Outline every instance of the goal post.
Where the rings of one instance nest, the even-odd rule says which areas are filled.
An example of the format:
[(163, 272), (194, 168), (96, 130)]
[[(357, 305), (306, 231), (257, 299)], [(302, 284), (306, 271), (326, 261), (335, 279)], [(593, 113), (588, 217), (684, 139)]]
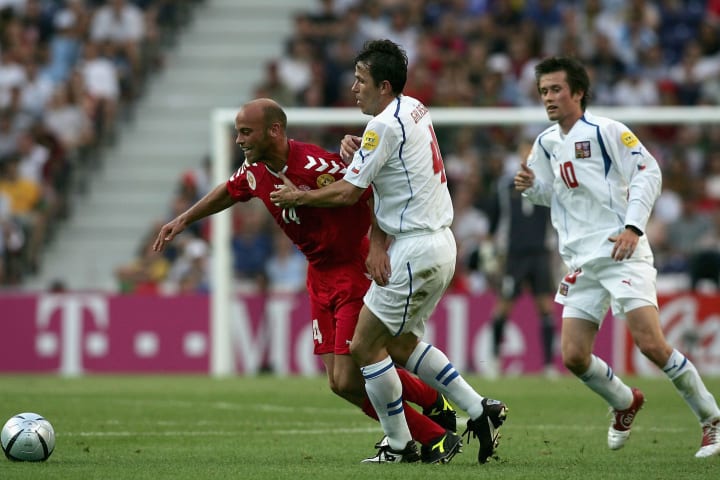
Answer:
[[(210, 374), (218, 377), (234, 375), (236, 371), (230, 332), (233, 298), (235, 294), (230, 243), (231, 233), (231, 212), (225, 211), (211, 216), (212, 281), (210, 308)], [(550, 125), (545, 112), (541, 107), (508, 107), (504, 108), (484, 107), (471, 107), (457, 108), (435, 107), (430, 110), (435, 127), (459, 125), (480, 127), (487, 126)], [(627, 124), (632, 128), (632, 124), (710, 124), (720, 122), (720, 107), (701, 106), (697, 107), (593, 107), (589, 109), (595, 114), (609, 117)], [(226, 181), (231, 174), (232, 130), (237, 109), (219, 108), (211, 113), (212, 171), (214, 185)], [(362, 126), (370, 119), (356, 108), (285, 108), (289, 127)]]

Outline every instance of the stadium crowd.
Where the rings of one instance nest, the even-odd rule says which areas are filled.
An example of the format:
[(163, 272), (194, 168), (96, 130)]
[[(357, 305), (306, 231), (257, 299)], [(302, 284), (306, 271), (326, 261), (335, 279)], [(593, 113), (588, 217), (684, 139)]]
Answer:
[[(538, 0), (319, 0), (315, 9), (294, 14), (294, 29), (281, 56), (268, 59), (264, 78), (256, 85), (254, 96), (274, 98), (284, 106), (356, 106), (349, 88), (353, 80), (353, 58), (364, 42), (372, 38), (389, 38), (406, 48), (410, 64), (406, 93), (432, 107), (533, 106), (539, 104), (532, 67), (543, 57), (555, 54), (574, 54), (588, 66), (594, 87), (590, 106), (677, 106), (720, 105), (720, 0), (592, 0), (570, 1)], [(663, 192), (656, 206), (647, 233), (653, 246), (662, 290), (668, 278), (678, 288), (718, 288), (720, 262), (720, 124), (683, 124), (654, 126), (637, 124), (631, 126), (660, 163), (664, 174)], [(495, 265), (488, 210), (500, 180), (518, 167), (520, 146), (531, 140), (545, 125), (438, 128), (438, 137), (456, 207), (455, 229), (461, 258), (454, 289), (481, 292), (493, 277)], [(284, 244), (270, 218), (260, 213), (261, 206), (236, 207), (233, 238), (234, 270), (239, 283), (252, 289), (301, 290), (303, 265), (298, 253)], [(122, 291), (206, 291), (208, 287), (208, 230), (205, 224), (161, 257), (147, 247), (158, 225), (153, 225), (135, 260), (117, 269)], [(171, 218), (208, 190), (208, 159), (199, 167), (182, 175), (167, 218)], [(337, 149), (341, 135), (352, 129), (308, 129), (291, 127), (289, 136)], [(243, 160), (238, 148), (236, 165)]]
[(133, 121), (133, 107), (142, 95), (147, 78), (162, 67), (164, 49), (172, 45), (179, 30), (188, 21), (193, 5), (202, 0), (0, 0), (0, 286), (20, 285), (27, 276), (41, 267), (43, 249), (52, 238), (57, 226), (72, 214), (73, 204), (91, 185), (93, 172), (101, 165), (104, 149), (118, 141), (120, 123)]

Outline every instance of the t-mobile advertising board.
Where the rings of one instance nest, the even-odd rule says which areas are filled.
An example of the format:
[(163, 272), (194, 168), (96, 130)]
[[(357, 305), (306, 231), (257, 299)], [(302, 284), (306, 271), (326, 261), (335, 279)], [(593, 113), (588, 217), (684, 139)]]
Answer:
[[(210, 353), (209, 296), (123, 296), (87, 293), (29, 295), (0, 294), (0, 373), (60, 373), (66, 375), (117, 373), (208, 373)], [(306, 294), (285, 296), (240, 296), (233, 304), (229, 334), (237, 373), (253, 374), (267, 367), (280, 374), (314, 374), (322, 372), (322, 365), (312, 352), (311, 320)], [(495, 300), (491, 294), (476, 296), (446, 295), (428, 324), (426, 340), (443, 349), (460, 371), (484, 373), (491, 350), (490, 314)], [(661, 319), (669, 340), (688, 354), (704, 373), (720, 375), (720, 296), (683, 295), (661, 298)], [(508, 374), (538, 373), (542, 368), (540, 323), (531, 298), (523, 296), (516, 305), (507, 326), (502, 351), (503, 370)], [(596, 342), (595, 352), (612, 363), (616, 371), (649, 374), (657, 373), (635, 349), (622, 322), (608, 317)], [(556, 365), (562, 371), (558, 351), (556, 355)]]

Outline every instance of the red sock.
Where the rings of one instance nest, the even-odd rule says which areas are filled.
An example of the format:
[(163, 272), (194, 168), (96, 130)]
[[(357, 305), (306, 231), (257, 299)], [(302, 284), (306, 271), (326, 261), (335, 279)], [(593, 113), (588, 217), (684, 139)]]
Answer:
[(398, 367), (396, 369), (403, 386), (403, 399), (416, 404), (424, 409), (431, 407), (435, 403), (438, 398), (439, 393), (416, 376), (410, 373), (408, 370)]
[(404, 411), (407, 423), (412, 437), (424, 445), (430, 445), (433, 440), (445, 434), (445, 429), (421, 413), (405, 402), (403, 402)]
[[(431, 441), (445, 434), (445, 429), (416, 410), (406, 402), (402, 402), (406, 419), (412, 438), (424, 445), (429, 445)], [(366, 415), (378, 421), (377, 414), (369, 399), (366, 397), (361, 409)]]

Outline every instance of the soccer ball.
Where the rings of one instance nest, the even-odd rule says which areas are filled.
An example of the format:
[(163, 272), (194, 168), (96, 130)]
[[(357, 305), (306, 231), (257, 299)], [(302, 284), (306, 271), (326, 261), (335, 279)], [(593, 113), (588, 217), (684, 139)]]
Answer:
[(35, 413), (20, 413), (9, 419), (4, 425), (0, 434), (0, 442), (3, 451), (8, 459), (16, 461), (44, 461), (48, 459), (55, 447), (55, 435), (53, 427), (44, 417)]

